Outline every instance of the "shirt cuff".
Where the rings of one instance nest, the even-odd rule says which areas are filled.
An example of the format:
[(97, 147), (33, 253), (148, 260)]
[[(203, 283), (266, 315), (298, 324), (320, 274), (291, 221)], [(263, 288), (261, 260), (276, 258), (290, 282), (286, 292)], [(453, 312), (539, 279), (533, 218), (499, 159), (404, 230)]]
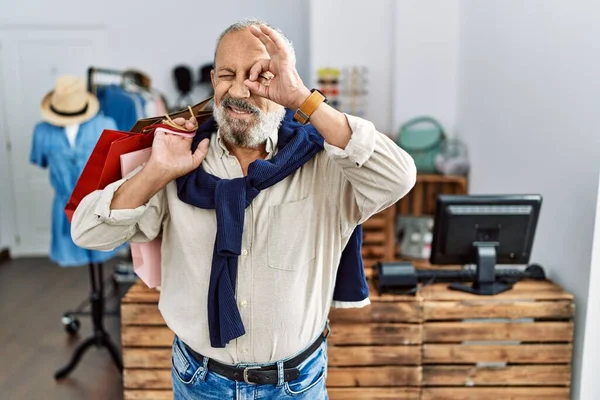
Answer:
[(132, 176), (140, 170), (141, 166), (124, 178), (108, 185), (102, 190), (95, 209), (95, 215), (105, 223), (109, 225), (130, 225), (139, 222), (147, 208), (147, 204), (142, 205), (134, 209), (125, 209), (111, 210), (112, 201), (115, 193), (120, 187), (124, 183)]
[(374, 151), (375, 145), (375, 134), (376, 130), (374, 126), (371, 122), (355, 116), (344, 114), (346, 117), (352, 132), (350, 140), (345, 149), (342, 149), (325, 142), (323, 147), (330, 157), (341, 160), (349, 167), (361, 167), (370, 158)]
[(354, 302), (333, 300), (332, 303), (331, 307), (336, 308), (362, 308), (371, 304), (370, 300), (368, 297), (363, 300)]

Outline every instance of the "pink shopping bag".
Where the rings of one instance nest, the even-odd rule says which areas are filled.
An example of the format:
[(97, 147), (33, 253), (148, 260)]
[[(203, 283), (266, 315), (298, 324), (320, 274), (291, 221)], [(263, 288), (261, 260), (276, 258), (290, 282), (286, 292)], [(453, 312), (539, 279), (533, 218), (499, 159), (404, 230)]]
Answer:
[[(130, 245), (135, 272), (149, 288), (154, 288), (161, 285), (161, 247), (162, 239), (159, 237), (147, 243), (131, 243)], [(122, 176), (127, 175), (145, 162), (150, 158), (151, 148), (144, 149), (124, 154), (120, 156), (121, 170)]]

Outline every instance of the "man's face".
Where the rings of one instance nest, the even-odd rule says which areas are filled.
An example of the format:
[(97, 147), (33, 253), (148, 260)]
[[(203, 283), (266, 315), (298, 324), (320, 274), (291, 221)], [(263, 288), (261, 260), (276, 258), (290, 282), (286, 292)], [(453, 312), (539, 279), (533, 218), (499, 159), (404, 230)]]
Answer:
[[(279, 125), (285, 113), (285, 108), (265, 98), (252, 94), (244, 84), (244, 80), (248, 79), (250, 69), (259, 59), (270, 58), (265, 46), (248, 29), (244, 30), (229, 33), (222, 38), (216, 53), (215, 68), (211, 73), (215, 99), (214, 116), (223, 137), (226, 141), (236, 146), (254, 148), (260, 146)], [(258, 80), (262, 83), (269, 83), (262, 73)]]

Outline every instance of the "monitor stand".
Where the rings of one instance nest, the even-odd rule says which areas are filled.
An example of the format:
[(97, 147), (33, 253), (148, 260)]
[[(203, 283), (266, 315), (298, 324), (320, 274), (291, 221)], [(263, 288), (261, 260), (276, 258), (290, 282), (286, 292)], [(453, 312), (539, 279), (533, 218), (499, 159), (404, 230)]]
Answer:
[(458, 283), (454, 283), (449, 286), (450, 289), (455, 290), (462, 291), (478, 295), (494, 295), (512, 289), (512, 284), (499, 281), (496, 280), (495, 272), (496, 260), (496, 249), (497, 243), (493, 242), (476, 242), (474, 245), (476, 249), (477, 265), (476, 264), (475, 280), (470, 286)]

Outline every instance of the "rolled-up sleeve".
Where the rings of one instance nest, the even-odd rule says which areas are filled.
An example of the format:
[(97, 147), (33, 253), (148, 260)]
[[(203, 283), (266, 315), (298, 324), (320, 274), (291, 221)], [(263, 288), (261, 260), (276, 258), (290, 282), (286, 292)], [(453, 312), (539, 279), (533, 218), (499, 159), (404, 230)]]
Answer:
[(353, 229), (355, 224), (361, 224), (373, 215), (394, 204), (408, 193), (416, 183), (416, 168), (413, 158), (388, 137), (376, 129), (373, 123), (355, 116), (346, 115), (352, 134), (351, 139), (344, 150), (324, 142), (325, 153), (329, 160), (329, 169), (327, 175), (331, 192), (338, 196), (334, 198), (343, 216), (349, 222), (348, 227), (349, 232)]
[(106, 186), (103, 190), (95, 191), (86, 196), (81, 202), (73, 215), (71, 227), (71, 234), (74, 242), (80, 247), (88, 249), (109, 251), (126, 242), (145, 242), (153, 240), (160, 234), (162, 223), (167, 211), (164, 189), (157, 193), (145, 204), (134, 209), (110, 209), (115, 192), (131, 177), (129, 176)]

